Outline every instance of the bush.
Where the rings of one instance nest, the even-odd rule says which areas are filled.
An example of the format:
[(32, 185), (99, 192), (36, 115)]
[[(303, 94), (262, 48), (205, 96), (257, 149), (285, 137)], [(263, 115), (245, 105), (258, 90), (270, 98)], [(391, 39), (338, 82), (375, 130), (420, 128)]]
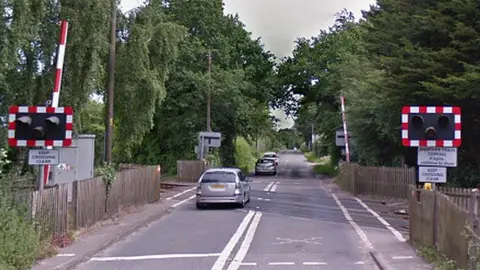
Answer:
[(248, 173), (254, 170), (254, 166), (256, 161), (256, 152), (254, 148), (249, 144), (245, 138), (241, 137), (237, 137), (235, 144), (235, 158), (237, 167), (241, 169), (244, 173)]
[(332, 177), (336, 176), (338, 172), (338, 168), (336, 167), (334, 167), (330, 164), (317, 164), (319, 165), (315, 165), (313, 169), (315, 174), (325, 175), (331, 177)]
[(1, 269), (29, 269), (36, 259), (39, 252), (40, 242), (39, 234), (36, 231), (34, 225), (27, 217), (28, 212), (14, 206), (13, 202), (6, 197), (6, 192), (0, 192), (0, 221), (0, 248), (0, 265)]

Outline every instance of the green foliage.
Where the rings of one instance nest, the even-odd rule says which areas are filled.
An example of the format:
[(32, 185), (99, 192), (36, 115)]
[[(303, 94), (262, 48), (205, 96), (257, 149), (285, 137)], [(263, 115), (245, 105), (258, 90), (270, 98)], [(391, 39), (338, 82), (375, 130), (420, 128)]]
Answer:
[(305, 142), (310, 143), (312, 125), (322, 138), (323, 150), (327, 149), (334, 165), (339, 156), (339, 149), (335, 145), (335, 129), (341, 127), (340, 94), (346, 97), (346, 114), (350, 140), (351, 159), (361, 164), (395, 166), (406, 164), (412, 166), (416, 165), (416, 150), (401, 146), (400, 125), (401, 106), (414, 104), (437, 105), (454, 105), (462, 107), (462, 146), (459, 155), (459, 167), (451, 170), (449, 181), (465, 186), (476, 185), (479, 181), (476, 173), (480, 167), (480, 161), (476, 156), (480, 149), (477, 139), (480, 129), (479, 109), (477, 105), (480, 98), (476, 85), (480, 77), (479, 61), (480, 57), (478, 46), (473, 45), (479, 39), (480, 34), (474, 18), (480, 18), (480, 11), (476, 8), (477, 2), (472, 0), (460, 1), (410, 1), (408, 5), (395, 0), (381, 0), (364, 13), (362, 21), (355, 22), (352, 14), (345, 9), (337, 14), (335, 24), (326, 31), (321, 31), (317, 37), (298, 39), (292, 56), (284, 60), (279, 68), (279, 83), (285, 89), (290, 89), (285, 102), (295, 94), (302, 96), (296, 115), (295, 129), (301, 133)]
[(338, 173), (338, 168), (333, 166), (333, 165), (328, 163), (326, 164), (318, 164), (313, 167), (313, 170), (315, 174), (324, 175), (331, 177), (333, 177), (337, 175)]
[(427, 261), (435, 265), (437, 269), (448, 270), (453, 270), (458, 269), (456, 265), (456, 261), (448, 259), (444, 254), (439, 253), (435, 247), (431, 246), (419, 246), (418, 251), (419, 255), (425, 259)]
[[(29, 212), (24, 205), (14, 201), (12, 194), (11, 174), (0, 173), (0, 229), (0, 243), (0, 269), (29, 269), (35, 260), (40, 249), (40, 240), (38, 232), (35, 229), (35, 225), (28, 217)], [(4, 166), (9, 163), (6, 159), (6, 151), (0, 148), (0, 170), (3, 170)]]
[(248, 173), (253, 171), (254, 169), (255, 163), (257, 159), (255, 149), (254, 151), (252, 147), (245, 138), (241, 137), (237, 137), (235, 143), (235, 159), (237, 162), (236, 166), (241, 169), (244, 173)]
[(98, 172), (102, 178), (106, 188), (107, 194), (108, 195), (110, 191), (112, 186), (116, 179), (117, 169), (118, 171), (118, 165), (114, 164), (110, 164), (104, 163), (103, 166), (98, 168)]

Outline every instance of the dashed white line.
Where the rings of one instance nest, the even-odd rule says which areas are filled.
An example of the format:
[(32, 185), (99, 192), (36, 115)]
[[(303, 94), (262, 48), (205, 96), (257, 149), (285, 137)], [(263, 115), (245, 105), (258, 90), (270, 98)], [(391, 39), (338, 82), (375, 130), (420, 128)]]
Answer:
[(385, 220), (377, 213), (374, 211), (369, 207), (361, 200), (359, 198), (355, 198), (359, 204), (360, 204), (368, 211), (380, 221), (386, 228), (392, 232), (397, 239), (401, 242), (405, 242), (406, 240), (399, 231), (394, 228)]
[(269, 265), (273, 265), (271, 266), (276, 265), (295, 265), (295, 263), (293, 262), (269, 262)]
[(278, 182), (275, 182), (275, 183), (270, 190), (270, 192), (275, 192), (277, 188)]
[(176, 203), (173, 205), (171, 206), (174, 208), (179, 206), (183, 204), (196, 197), (196, 195), (193, 195), (188, 198)]
[(355, 262), (354, 265), (362, 265), (366, 264), (362, 261), (357, 261), (359, 262)]
[(172, 254), (152, 255), (138, 256), (116, 257), (95, 257), (90, 259), (90, 261), (125, 261), (146, 260), (163, 259), (184, 258), (190, 258), (211, 257), (215, 257), (220, 255), (220, 253), (212, 253), (210, 254)]
[(242, 266), (255, 266), (258, 264), (254, 262), (243, 262), (239, 264)]
[(255, 213), (255, 211), (249, 211), (243, 220), (240, 224), (237, 230), (231, 238), (217, 259), (213, 267), (212, 266), (212, 270), (222, 270), (224, 267), (230, 254), (231, 253), (243, 234), (253, 217)]
[(268, 192), (270, 189), (275, 183), (275, 181), (270, 182), (265, 188), (264, 191)]
[(370, 250), (374, 249), (372, 244), (368, 239), (368, 238), (364, 232), (353, 220), (348, 212), (348, 211), (343, 205), (335, 194), (331, 194), (347, 220), (352, 226), (366, 247), (366, 248)]
[(303, 262), (303, 265), (313, 266), (314, 265), (327, 265), (327, 263), (323, 262)]
[(403, 259), (413, 259), (413, 256), (392, 256), (392, 259), (396, 260)]
[(73, 257), (76, 255), (74, 254), (70, 254), (66, 253), (68, 254), (58, 254), (55, 256), (60, 257)]
[(170, 197), (166, 198), (166, 200), (170, 200), (180, 196), (186, 193), (194, 190), (195, 189), (197, 188), (195, 187), (193, 188), (192, 188), (185, 190)]
[(246, 255), (248, 251), (259, 223), (262, 216), (262, 212), (256, 212), (251, 225), (250, 226), (247, 231), (244, 239), (239, 249), (232, 262), (229, 266), (227, 270), (235, 270), (239, 268), (241, 262), (242, 262)]

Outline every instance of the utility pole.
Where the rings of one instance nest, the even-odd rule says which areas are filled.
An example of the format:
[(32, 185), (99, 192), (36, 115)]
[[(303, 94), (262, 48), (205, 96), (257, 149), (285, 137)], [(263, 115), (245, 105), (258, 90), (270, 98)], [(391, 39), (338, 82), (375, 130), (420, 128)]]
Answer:
[(114, 83), (115, 61), (116, 35), (116, 21), (117, 9), (116, 0), (112, 0), (111, 29), (111, 35), (110, 48), (108, 68), (108, 94), (107, 98), (108, 106), (108, 110), (106, 122), (106, 139), (105, 158), (107, 163), (110, 164), (112, 160), (112, 152), (113, 130), (113, 118), (114, 110), (113, 112), (114, 104)]
[(209, 84), (207, 92), (207, 131), (211, 132), (211, 76), (212, 60), (211, 51), (209, 51), (208, 54), (208, 68)]

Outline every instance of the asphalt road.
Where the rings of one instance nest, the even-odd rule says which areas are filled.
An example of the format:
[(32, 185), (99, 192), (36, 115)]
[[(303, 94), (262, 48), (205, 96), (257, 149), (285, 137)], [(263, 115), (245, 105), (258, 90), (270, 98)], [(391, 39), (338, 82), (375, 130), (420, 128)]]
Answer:
[[(243, 209), (225, 207), (197, 210), (191, 196), (195, 193), (186, 193), (175, 198), (178, 202), (175, 211), (105, 250), (77, 268), (82, 270), (99, 269), (103, 270), (116, 269), (153, 269), (180, 270), (225, 269), (229, 270), (244, 269), (378, 269), (368, 253), (374, 244), (390, 245), (386, 239), (394, 240), (394, 236), (382, 223), (355, 200), (338, 198), (322, 189), (318, 179), (314, 179), (302, 153), (285, 152), (281, 154), (279, 162), (279, 172), (277, 176), (254, 177), (252, 184), (252, 201)], [(405, 269), (410, 268), (402, 246), (393, 250), (389, 255), (404, 259), (398, 262)]]

